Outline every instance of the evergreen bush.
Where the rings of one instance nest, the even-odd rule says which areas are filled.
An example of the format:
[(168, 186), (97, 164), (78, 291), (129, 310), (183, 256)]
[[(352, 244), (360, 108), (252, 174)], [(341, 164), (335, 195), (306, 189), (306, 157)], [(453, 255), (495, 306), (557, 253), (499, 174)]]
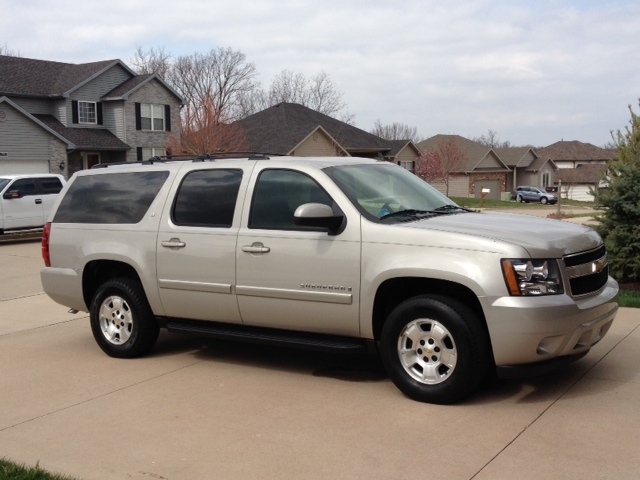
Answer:
[(640, 282), (640, 119), (629, 106), (631, 116), (630, 125), (623, 131), (612, 132), (614, 143), (618, 151), (618, 158), (611, 163), (607, 179), (609, 187), (595, 193), (595, 206), (602, 211), (598, 231), (603, 238), (606, 244), (611, 275), (620, 282)]

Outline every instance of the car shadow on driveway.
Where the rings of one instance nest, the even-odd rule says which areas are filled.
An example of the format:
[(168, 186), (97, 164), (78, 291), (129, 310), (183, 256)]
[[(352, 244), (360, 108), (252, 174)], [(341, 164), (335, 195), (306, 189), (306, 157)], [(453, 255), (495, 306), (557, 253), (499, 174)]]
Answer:
[[(254, 369), (262, 369), (327, 378), (348, 382), (386, 382), (390, 381), (377, 354), (366, 353), (351, 353), (345, 354), (307, 350), (277, 346), (215, 339), (186, 334), (174, 334), (163, 332), (151, 356), (163, 357), (186, 353), (203, 362), (217, 362)], [(497, 403), (509, 400), (519, 403), (536, 403), (553, 401), (571, 390), (574, 385), (587, 375), (593, 366), (590, 362), (578, 361), (549, 374), (529, 378), (504, 380), (492, 379), (486, 381), (476, 393), (457, 404), (462, 405), (479, 405)]]

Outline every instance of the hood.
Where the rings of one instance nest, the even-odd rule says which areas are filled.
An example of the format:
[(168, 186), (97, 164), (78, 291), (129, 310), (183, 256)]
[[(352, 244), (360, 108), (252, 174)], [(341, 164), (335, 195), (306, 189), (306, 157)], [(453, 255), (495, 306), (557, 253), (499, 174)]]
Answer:
[(444, 215), (423, 219), (419, 221), (398, 225), (407, 228), (433, 230), (466, 235), (519, 245), (526, 249), (533, 258), (560, 258), (565, 255), (593, 249), (599, 246), (602, 242), (600, 236), (592, 228), (563, 221), (555, 220), (527, 215), (491, 212), (489, 213), (464, 213)]

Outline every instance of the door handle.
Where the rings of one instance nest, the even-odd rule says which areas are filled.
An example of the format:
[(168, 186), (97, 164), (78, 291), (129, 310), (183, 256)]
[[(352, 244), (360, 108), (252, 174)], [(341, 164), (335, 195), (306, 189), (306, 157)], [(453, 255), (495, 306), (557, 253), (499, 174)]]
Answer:
[(248, 253), (258, 253), (258, 254), (270, 252), (270, 248), (263, 245), (263, 243), (259, 242), (254, 242), (253, 244), (249, 246), (247, 245), (242, 247), (242, 251)]
[(35, 199), (35, 204), (42, 204), (42, 200), (40, 199)]
[(167, 248), (174, 249), (182, 248), (186, 246), (186, 243), (181, 241), (179, 238), (173, 238), (168, 241), (162, 241), (161, 244), (162, 246)]

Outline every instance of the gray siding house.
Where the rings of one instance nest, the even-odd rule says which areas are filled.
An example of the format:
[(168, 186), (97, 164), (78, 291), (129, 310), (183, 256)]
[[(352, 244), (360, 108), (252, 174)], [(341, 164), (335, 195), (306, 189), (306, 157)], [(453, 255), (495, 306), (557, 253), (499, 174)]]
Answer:
[(89, 168), (98, 163), (129, 162), (165, 154), (173, 136), (177, 136), (182, 98), (157, 75), (138, 75), (120, 60), (111, 60), (82, 64), (71, 64), (0, 55), (0, 173), (61, 173), (67, 178), (77, 171)]

